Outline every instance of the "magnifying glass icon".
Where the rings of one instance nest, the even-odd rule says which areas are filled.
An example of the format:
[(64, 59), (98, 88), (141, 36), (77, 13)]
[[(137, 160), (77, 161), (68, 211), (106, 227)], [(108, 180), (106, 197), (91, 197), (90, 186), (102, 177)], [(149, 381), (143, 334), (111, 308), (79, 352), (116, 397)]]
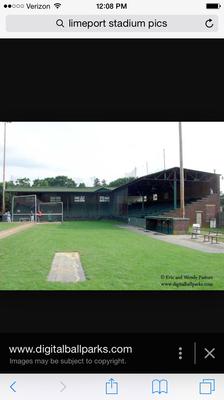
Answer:
[(60, 27), (63, 27), (64, 29), (64, 21), (61, 19), (57, 19), (56, 21), (56, 25)]

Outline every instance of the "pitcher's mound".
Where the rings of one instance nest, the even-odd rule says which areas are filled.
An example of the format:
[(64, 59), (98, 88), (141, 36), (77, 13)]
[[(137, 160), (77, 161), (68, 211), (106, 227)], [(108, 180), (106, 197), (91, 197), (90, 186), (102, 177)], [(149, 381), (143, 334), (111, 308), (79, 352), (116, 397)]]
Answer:
[(85, 280), (85, 275), (80, 260), (80, 256), (78, 252), (57, 252), (54, 257), (49, 275), (48, 276), (48, 281), (55, 282), (77, 282)]

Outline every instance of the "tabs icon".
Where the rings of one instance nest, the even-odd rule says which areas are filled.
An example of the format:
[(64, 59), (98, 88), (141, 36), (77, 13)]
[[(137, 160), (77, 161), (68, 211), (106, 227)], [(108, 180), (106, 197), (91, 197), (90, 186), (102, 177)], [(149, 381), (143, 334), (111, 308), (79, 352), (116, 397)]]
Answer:
[(200, 382), (199, 387), (199, 392), (202, 396), (204, 394), (208, 395), (211, 395), (215, 390), (215, 379), (204, 379)]

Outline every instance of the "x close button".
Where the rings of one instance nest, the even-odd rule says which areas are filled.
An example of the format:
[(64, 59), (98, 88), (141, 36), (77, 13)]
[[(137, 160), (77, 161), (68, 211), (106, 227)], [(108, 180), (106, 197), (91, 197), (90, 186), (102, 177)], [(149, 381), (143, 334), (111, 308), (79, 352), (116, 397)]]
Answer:
[(215, 348), (210, 349), (210, 350), (206, 348), (204, 348), (204, 353), (205, 351), (204, 358), (205, 359), (211, 359), (209, 358), (215, 359), (215, 353), (214, 355), (215, 351)]

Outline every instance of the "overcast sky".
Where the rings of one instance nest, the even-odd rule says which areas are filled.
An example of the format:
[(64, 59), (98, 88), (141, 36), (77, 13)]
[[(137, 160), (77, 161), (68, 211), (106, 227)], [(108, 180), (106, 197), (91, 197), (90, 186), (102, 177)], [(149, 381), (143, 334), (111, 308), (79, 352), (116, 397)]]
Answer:
[[(28, 177), (32, 179), (60, 175), (67, 175), (79, 183), (84, 181), (88, 185), (92, 185), (95, 176), (108, 182), (117, 178), (129, 175), (133, 175), (132, 171), (137, 167), (137, 177), (163, 169), (163, 149), (165, 149), (166, 159), (166, 169), (179, 165), (178, 123), (154, 122), (145, 123), (125, 122), (121, 123), (115, 122), (108, 123), (98, 122), (73, 122), (69, 123), (59, 122), (38, 122), (34, 123), (26, 122), (7, 124), (6, 180)], [(224, 123), (201, 123), (183, 123), (184, 167), (188, 168), (220, 173), (224, 175)], [(3, 155), (3, 123), (0, 123), (0, 165), (2, 165)], [(224, 188), (222, 180), (222, 192)]]

